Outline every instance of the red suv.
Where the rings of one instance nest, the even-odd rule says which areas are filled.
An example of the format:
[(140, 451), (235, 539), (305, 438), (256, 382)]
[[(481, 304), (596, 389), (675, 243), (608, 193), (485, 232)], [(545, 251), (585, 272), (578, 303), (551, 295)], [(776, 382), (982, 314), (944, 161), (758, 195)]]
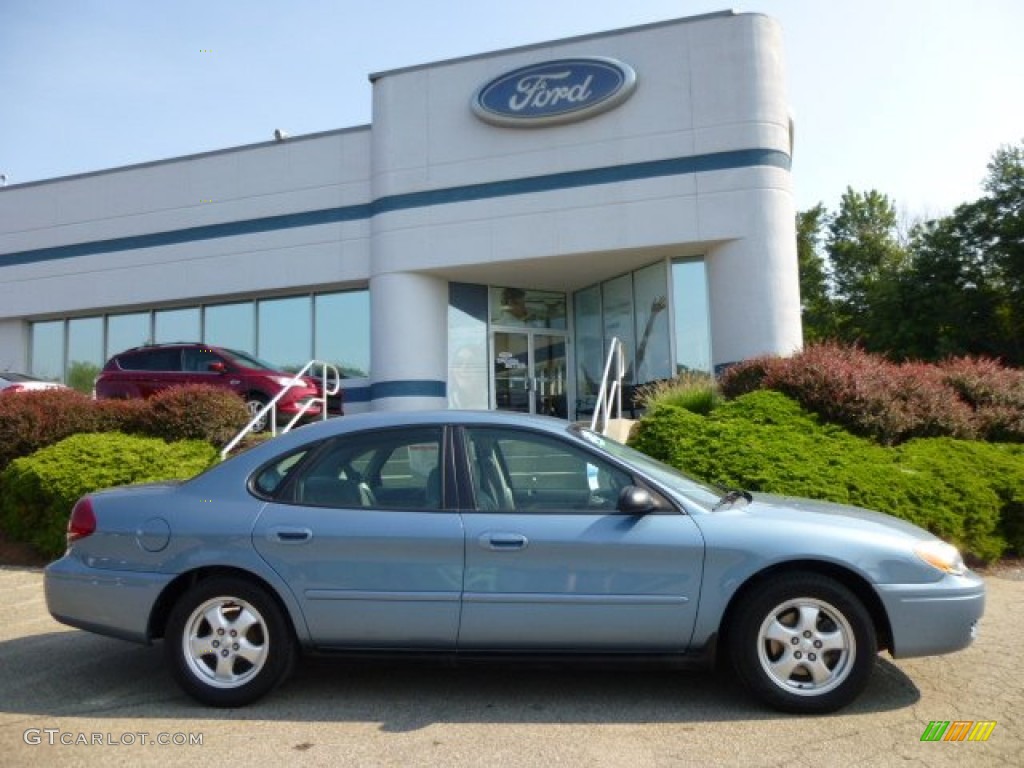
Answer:
[[(145, 398), (172, 386), (188, 384), (206, 384), (231, 390), (242, 396), (253, 415), (285, 387), (294, 376), (243, 352), (196, 343), (174, 343), (133, 348), (111, 357), (95, 381), (96, 398)], [(277, 403), (278, 419), (287, 423), (308, 400), (321, 397), (321, 383), (314, 378), (303, 377), (304, 384), (291, 387)], [(316, 403), (305, 412), (307, 417), (319, 416), (322, 408)], [(266, 429), (266, 420), (255, 428)]]

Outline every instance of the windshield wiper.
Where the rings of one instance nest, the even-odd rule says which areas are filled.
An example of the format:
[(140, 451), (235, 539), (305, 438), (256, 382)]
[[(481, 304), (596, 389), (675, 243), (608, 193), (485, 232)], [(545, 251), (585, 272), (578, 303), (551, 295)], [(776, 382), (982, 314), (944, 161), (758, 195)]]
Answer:
[(729, 490), (715, 505), (711, 511), (716, 511), (723, 506), (735, 503), (741, 499), (745, 499), (747, 503), (752, 502), (753, 498), (751, 494), (744, 490)]

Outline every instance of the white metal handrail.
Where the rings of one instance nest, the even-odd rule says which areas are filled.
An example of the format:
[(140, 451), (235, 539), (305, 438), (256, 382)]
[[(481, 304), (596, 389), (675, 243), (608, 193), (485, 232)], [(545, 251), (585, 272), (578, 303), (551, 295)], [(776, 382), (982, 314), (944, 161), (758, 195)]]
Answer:
[(288, 433), (317, 402), (321, 404), (321, 420), (328, 419), (328, 397), (338, 394), (341, 388), (341, 377), (339, 369), (330, 363), (314, 359), (310, 361), (284, 385), (278, 393), (252, 417), (245, 427), (222, 449), (220, 455), (222, 460), (237, 446), (239, 442), (269, 415), (272, 435), (277, 435), (277, 404), (288, 390), (296, 386), (304, 386), (303, 376), (314, 366), (321, 366), (321, 396), (309, 398), (281, 430), (281, 434)]
[(613, 418), (621, 418), (622, 412), (622, 381), (626, 372), (622, 340), (614, 336), (611, 341), (598, 395), (591, 421), (591, 429), (597, 431), (599, 420), (601, 424), (600, 430), (601, 434), (607, 434), (609, 422), (613, 417), (613, 404), (617, 415)]

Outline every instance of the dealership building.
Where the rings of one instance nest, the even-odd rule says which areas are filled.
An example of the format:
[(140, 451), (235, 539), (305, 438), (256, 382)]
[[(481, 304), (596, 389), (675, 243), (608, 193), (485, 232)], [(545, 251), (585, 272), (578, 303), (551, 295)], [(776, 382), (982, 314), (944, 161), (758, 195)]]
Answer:
[(592, 411), (611, 338), (624, 342), (628, 384), (664, 379), (686, 370), (711, 371), (753, 355), (791, 353), (802, 344), (792, 183), (792, 126), (786, 98), (780, 27), (764, 15), (721, 12), (373, 74), (372, 124), (76, 175), (0, 188), (0, 366), (82, 385), (114, 353), (150, 342), (196, 341), (243, 350), (285, 368), (297, 369), (315, 357), (344, 370), (348, 411), (438, 407), (514, 409), (577, 418)]

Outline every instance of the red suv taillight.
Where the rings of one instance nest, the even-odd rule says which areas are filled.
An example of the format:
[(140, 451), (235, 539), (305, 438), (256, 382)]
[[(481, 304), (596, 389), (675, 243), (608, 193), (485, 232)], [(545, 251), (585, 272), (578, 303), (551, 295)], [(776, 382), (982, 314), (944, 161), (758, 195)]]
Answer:
[(96, 519), (90, 499), (86, 497), (79, 500), (73, 508), (69, 521), (67, 531), (67, 543), (69, 547), (73, 542), (91, 535), (96, 529)]

